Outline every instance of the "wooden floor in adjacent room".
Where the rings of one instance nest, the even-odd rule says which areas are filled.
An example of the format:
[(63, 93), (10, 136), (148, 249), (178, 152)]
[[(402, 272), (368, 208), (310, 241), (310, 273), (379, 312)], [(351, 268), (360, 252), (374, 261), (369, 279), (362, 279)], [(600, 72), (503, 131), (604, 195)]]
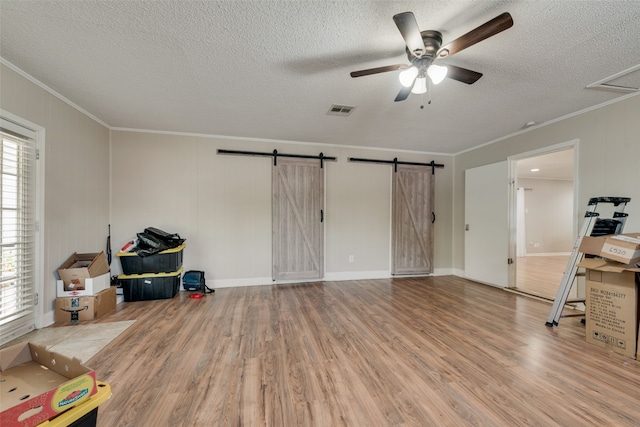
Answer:
[(201, 299), (190, 299), (185, 291), (171, 300), (122, 303), (115, 312), (94, 322), (138, 320), (85, 364), (96, 369), (98, 379), (109, 384), (114, 395), (99, 407), (97, 427), (132, 426), (472, 426), (638, 426), (640, 421), (640, 362), (586, 343), (584, 327), (577, 318), (561, 319), (558, 328), (544, 326), (550, 307), (548, 303), (451, 276), (331, 282), (307, 284), (223, 288)]
[(529, 294), (552, 300), (554, 299), (560, 287), (565, 270), (566, 270), (570, 255), (553, 255), (549, 256), (529, 256), (517, 258), (517, 268), (516, 289)]

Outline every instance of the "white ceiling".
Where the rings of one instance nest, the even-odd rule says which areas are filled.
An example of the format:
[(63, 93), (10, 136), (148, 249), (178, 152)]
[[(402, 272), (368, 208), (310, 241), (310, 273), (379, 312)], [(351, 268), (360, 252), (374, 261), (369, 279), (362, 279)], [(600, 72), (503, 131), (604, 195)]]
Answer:
[[(558, 0), (516, 1), (433, 0), (424, 1), (0, 1), (0, 54), (5, 64), (15, 66), (111, 127), (412, 150), (436, 153), (456, 153), (520, 131), (527, 122), (543, 123), (624, 96), (625, 92), (585, 88), (613, 76), (615, 84), (640, 88), (640, 1)], [(512, 14), (515, 26), (438, 63), (470, 68), (485, 75), (471, 86), (449, 79), (433, 88), (430, 106), (422, 96), (412, 94), (405, 102), (393, 102), (400, 87), (397, 71), (353, 79), (349, 71), (407, 62), (404, 42), (391, 16), (404, 11), (413, 11), (421, 30), (432, 29), (443, 33), (444, 45), (505, 11)], [(326, 114), (332, 103), (357, 107), (347, 118)], [(632, 74), (616, 77), (624, 70), (633, 70)]]
[(519, 160), (516, 162), (517, 170), (517, 178), (547, 179), (573, 181), (574, 179), (574, 149), (565, 149), (563, 150)]

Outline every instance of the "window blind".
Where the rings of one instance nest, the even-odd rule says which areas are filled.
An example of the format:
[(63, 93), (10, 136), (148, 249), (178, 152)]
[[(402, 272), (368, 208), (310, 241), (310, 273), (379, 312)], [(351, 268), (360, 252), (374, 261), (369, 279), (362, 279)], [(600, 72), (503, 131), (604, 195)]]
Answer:
[(2, 251), (0, 289), (0, 343), (6, 342), (34, 328), (35, 318), (36, 230), (35, 224), (36, 214), (36, 181), (35, 177), (36, 145), (35, 132), (7, 120), (0, 118), (0, 134), (2, 141), (0, 152), (1, 181), (0, 186), (1, 199), (0, 238), (0, 246)]

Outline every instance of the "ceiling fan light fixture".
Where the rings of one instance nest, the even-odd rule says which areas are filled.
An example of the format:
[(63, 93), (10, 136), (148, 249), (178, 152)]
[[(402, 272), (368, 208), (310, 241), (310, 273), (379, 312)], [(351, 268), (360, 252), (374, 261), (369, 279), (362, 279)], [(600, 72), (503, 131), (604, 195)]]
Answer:
[(399, 80), (401, 84), (405, 87), (411, 87), (415, 79), (418, 74), (418, 69), (414, 66), (411, 67), (399, 73)]
[(427, 73), (434, 85), (439, 84), (446, 76), (449, 69), (445, 66), (432, 65), (427, 69)]
[(427, 90), (427, 81), (426, 77), (422, 76), (423, 77), (417, 77), (413, 86), (411, 93), (418, 94), (422, 94), (426, 92)]

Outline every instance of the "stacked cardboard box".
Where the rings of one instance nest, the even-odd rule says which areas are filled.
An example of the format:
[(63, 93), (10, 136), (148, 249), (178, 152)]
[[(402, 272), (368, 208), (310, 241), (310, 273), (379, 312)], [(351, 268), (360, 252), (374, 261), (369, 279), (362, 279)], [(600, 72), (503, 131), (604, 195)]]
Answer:
[[(73, 253), (57, 270), (60, 279), (63, 283), (62, 291), (84, 290), (87, 279), (91, 279), (109, 273), (110, 268), (104, 252), (98, 253)], [(65, 295), (57, 295), (60, 296), (67, 296)]]
[(636, 264), (640, 263), (640, 232), (621, 235), (614, 235), (595, 237), (585, 237), (579, 250), (586, 254), (595, 256), (598, 258), (585, 258), (580, 264), (586, 271), (586, 341), (631, 358), (638, 358), (638, 333), (640, 329), (640, 296), (638, 279), (640, 275), (640, 267)]
[(57, 296), (54, 307), (56, 323), (73, 322), (98, 318), (114, 309), (116, 305), (116, 290), (110, 286), (109, 265), (104, 252), (95, 253), (73, 254), (57, 269), (60, 278), (57, 282)]
[(58, 323), (83, 321), (101, 317), (108, 313), (116, 308), (116, 287), (109, 286), (107, 289), (101, 291), (94, 295), (77, 296), (69, 297), (60, 297), (55, 299), (55, 322)]
[(583, 237), (580, 247), (580, 252), (586, 254), (598, 256), (625, 264), (632, 264), (640, 262), (640, 233), (625, 233), (627, 234), (608, 235), (595, 237), (587, 236)]

